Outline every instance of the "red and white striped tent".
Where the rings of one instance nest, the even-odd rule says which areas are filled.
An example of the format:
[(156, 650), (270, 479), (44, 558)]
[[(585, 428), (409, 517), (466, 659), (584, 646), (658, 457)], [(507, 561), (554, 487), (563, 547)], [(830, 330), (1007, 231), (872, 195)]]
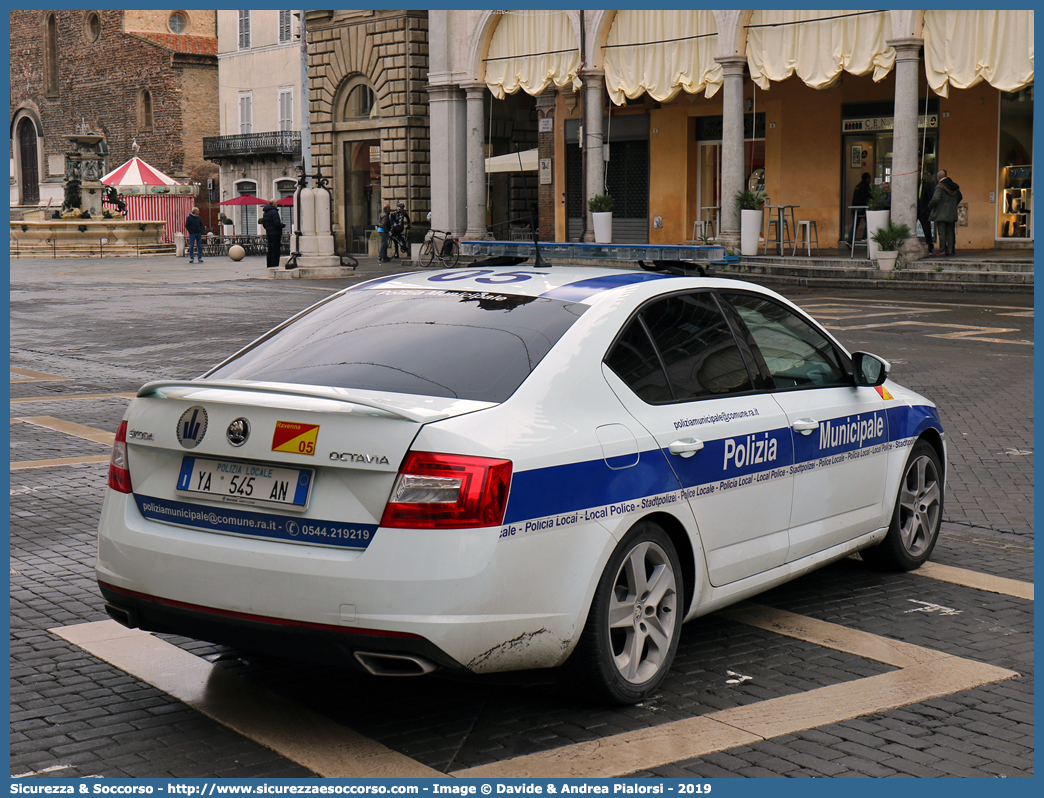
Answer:
[[(198, 186), (182, 184), (139, 158), (134, 157), (100, 179), (102, 183), (116, 187), (127, 206), (127, 220), (132, 221), (164, 221), (163, 242), (173, 243), (175, 233), (184, 231), (184, 223), (194, 204)], [(111, 208), (115, 207), (102, 203)]]

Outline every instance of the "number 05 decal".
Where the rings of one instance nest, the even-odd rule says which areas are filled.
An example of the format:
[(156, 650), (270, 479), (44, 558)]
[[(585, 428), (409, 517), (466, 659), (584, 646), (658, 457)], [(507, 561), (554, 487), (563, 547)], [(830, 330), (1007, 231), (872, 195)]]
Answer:
[(277, 421), (272, 442), (272, 451), (286, 452), (310, 455), (314, 455), (319, 425), (314, 425)]
[[(429, 277), (429, 281), (438, 282), (454, 281), (474, 278), (477, 283), (496, 285), (522, 282), (530, 280), (535, 276), (543, 276), (547, 273), (531, 272), (497, 272), (487, 269), (472, 270), (440, 273)], [(483, 275), (493, 275), (491, 278)]]

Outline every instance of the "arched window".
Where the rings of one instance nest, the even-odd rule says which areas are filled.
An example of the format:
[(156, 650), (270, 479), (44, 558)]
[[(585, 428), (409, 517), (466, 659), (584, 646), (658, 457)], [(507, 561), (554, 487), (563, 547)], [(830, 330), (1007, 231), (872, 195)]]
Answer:
[(45, 56), (45, 81), (47, 94), (57, 94), (59, 89), (58, 62), (58, 52), (57, 21), (56, 14), (52, 12), (47, 15), (45, 23), (45, 40), (44, 44)]
[(153, 105), (151, 93), (148, 89), (142, 89), (138, 95), (138, 128), (142, 131), (153, 131)]
[[(276, 181), (276, 192), (279, 199), (294, 196), (296, 185), (295, 181), (287, 179)], [(284, 206), (280, 205), (279, 210), (281, 219), (286, 226), (286, 232), (291, 232), (292, 222), (292, 206)]]
[(361, 83), (350, 90), (345, 104), (343, 119), (375, 118), (380, 116), (379, 106), (376, 101), (376, 96), (371, 87), (363, 83)]
[[(239, 235), (255, 235), (257, 231), (257, 221), (261, 215), (261, 205), (244, 205), (239, 207), (239, 223), (235, 232)], [(235, 184), (236, 196), (243, 195), (257, 197), (257, 184), (252, 181), (241, 181)]]

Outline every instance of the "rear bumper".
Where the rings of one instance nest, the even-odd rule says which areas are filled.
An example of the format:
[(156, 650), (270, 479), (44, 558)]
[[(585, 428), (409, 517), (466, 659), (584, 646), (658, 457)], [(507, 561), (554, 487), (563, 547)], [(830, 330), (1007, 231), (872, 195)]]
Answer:
[(228, 612), (177, 601), (161, 599), (99, 582), (99, 589), (106, 601), (106, 611), (113, 619), (126, 626), (152, 632), (175, 634), (284, 658), (292, 651), (293, 658), (329, 665), (338, 665), (364, 670), (356, 654), (384, 654), (390, 657), (414, 657), (443, 669), (463, 670), (463, 666), (428, 640), (416, 635), (384, 632), (353, 627), (334, 627)]
[(365, 550), (345, 550), (212, 532), (145, 519), (131, 496), (108, 491), (101, 513), (96, 577), (118, 620), (128, 618), (127, 625), (292, 657), (351, 664), (358, 651), (418, 655), (443, 668), (464, 668), (477, 673), (553, 667), (567, 659), (581, 630), (597, 579), (615, 543), (607, 531), (597, 523), (552, 529), (518, 539), (502, 538), (500, 529), (418, 530), (379, 528)]

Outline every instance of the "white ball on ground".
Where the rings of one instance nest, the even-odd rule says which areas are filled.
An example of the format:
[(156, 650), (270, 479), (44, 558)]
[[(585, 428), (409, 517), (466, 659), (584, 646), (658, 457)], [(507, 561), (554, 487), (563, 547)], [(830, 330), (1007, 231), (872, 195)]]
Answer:
[(231, 259), (237, 262), (242, 260), (245, 256), (245, 250), (242, 246), (237, 244), (230, 247), (228, 254)]

